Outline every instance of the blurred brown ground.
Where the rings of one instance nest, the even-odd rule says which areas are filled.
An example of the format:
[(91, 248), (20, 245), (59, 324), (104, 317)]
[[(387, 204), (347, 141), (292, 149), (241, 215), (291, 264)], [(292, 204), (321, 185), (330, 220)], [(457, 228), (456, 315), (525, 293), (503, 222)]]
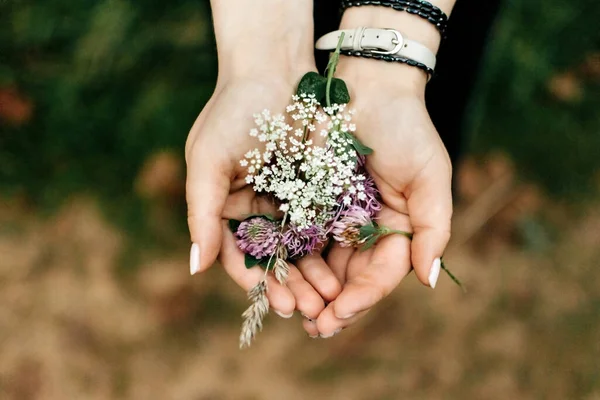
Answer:
[[(0, 398), (8, 400), (121, 399), (165, 400), (326, 399), (378, 400), (393, 399), (600, 399), (600, 275), (597, 271), (600, 248), (600, 210), (595, 203), (575, 217), (565, 206), (550, 202), (537, 188), (516, 179), (510, 162), (502, 155), (491, 155), (484, 160), (466, 160), (457, 171), (459, 185), (453, 242), (446, 256), (449, 267), (466, 282), (468, 293), (464, 294), (444, 275), (435, 291), (420, 286), (412, 275), (358, 324), (331, 339), (309, 339), (300, 327), (300, 315), (286, 321), (270, 313), (266, 328), (251, 349), (240, 351), (236, 346), (241, 313), (245, 307), (244, 295), (217, 266), (201, 276), (189, 278), (186, 237), (179, 248), (167, 253), (151, 248), (144, 250), (140, 267), (128, 274), (118, 272), (125, 237), (102, 217), (94, 200), (82, 197), (73, 198), (55, 216), (43, 218), (15, 199), (0, 206)], [(553, 225), (562, 227), (546, 245), (535, 246), (536, 240), (526, 240), (527, 220), (549, 216)], [(139, 184), (152, 195), (161, 190), (159, 181), (143, 183), (144, 171)], [(157, 155), (156, 162), (168, 165), (168, 156)], [(166, 192), (178, 191), (169, 184)]]
[[(208, 1), (181, 0), (166, 2), (108, 0), (85, 2), (0, 0), (0, 159), (0, 400), (406, 400), (464, 399), (469, 400), (600, 400), (600, 199), (586, 200), (600, 189), (598, 115), (600, 100), (600, 62), (597, 0), (508, 1), (492, 31), (480, 85), (468, 110), (465, 150), (479, 158), (467, 158), (456, 168), (457, 198), (452, 241), (445, 260), (468, 287), (465, 295), (444, 275), (435, 291), (422, 287), (412, 275), (355, 326), (328, 340), (310, 340), (301, 329), (299, 314), (286, 321), (273, 314), (253, 347), (242, 352), (236, 347), (242, 312), (247, 306), (245, 294), (217, 267), (194, 279), (188, 275), (188, 238), (181, 230), (184, 218), (182, 154), (187, 129), (214, 89), (217, 68)], [(515, 158), (519, 171), (505, 155), (486, 152), (503, 148)], [(555, 193), (551, 197), (521, 176), (527, 176)], [(94, 198), (79, 194), (64, 201), (65, 193), (93, 193)], [(449, 73), (450, 80), (463, 85), (460, 75)], [(453, 106), (461, 103), (451, 91)]]

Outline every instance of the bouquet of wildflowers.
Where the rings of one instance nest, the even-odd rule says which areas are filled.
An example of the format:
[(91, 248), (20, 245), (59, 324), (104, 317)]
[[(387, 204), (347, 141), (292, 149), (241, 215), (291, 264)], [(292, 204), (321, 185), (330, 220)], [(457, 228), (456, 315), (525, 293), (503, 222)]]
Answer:
[[(265, 277), (247, 293), (252, 304), (242, 315), (244, 320), (240, 340), (240, 347), (248, 346), (262, 326), (262, 320), (269, 310), (266, 275), (270, 270), (281, 284), (285, 284), (290, 268), (288, 262), (321, 250), (331, 239), (346, 247), (369, 248), (385, 235), (400, 234), (410, 239), (412, 234), (378, 225), (374, 219), (381, 206), (378, 189), (365, 168), (365, 157), (373, 151), (361, 143), (354, 134), (356, 128), (352, 121), (353, 111), (346, 108), (350, 99), (346, 85), (342, 80), (333, 77), (339, 56), (339, 47), (331, 57), (327, 70), (327, 78), (310, 71), (301, 80), (285, 115), (273, 115), (267, 110), (254, 115), (256, 127), (248, 133), (260, 143), (260, 147), (248, 151), (239, 163), (247, 169), (246, 183), (252, 185), (256, 193), (268, 197), (277, 204), (281, 217), (269, 215), (250, 215), (244, 221), (230, 220), (229, 225), (237, 240), (237, 245), (245, 254), (245, 265), (249, 268), (259, 265), (265, 269)], [(321, 138), (325, 145), (319, 146), (313, 142), (315, 136)]]

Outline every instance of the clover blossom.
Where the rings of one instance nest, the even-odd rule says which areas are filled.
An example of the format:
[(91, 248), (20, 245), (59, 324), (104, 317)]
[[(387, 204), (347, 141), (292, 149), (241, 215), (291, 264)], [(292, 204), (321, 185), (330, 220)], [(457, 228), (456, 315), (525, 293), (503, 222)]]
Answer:
[(283, 235), (282, 242), (287, 249), (289, 257), (294, 258), (299, 258), (313, 253), (319, 246), (323, 244), (326, 239), (325, 231), (322, 226), (317, 225), (313, 225), (306, 229), (301, 230), (297, 227), (293, 225), (290, 225), (288, 230)]
[(262, 217), (253, 217), (241, 222), (235, 234), (238, 247), (245, 253), (257, 258), (269, 257), (274, 255), (282, 235), (279, 230), (279, 226), (274, 222)]
[(338, 219), (331, 224), (331, 233), (335, 241), (339, 242), (341, 247), (354, 247), (363, 244), (367, 238), (361, 238), (360, 231), (361, 228), (372, 223), (371, 217), (368, 211), (358, 206), (349, 206)]
[[(380, 193), (373, 178), (365, 171), (361, 171), (357, 176), (357, 183), (351, 187), (338, 198), (338, 203), (346, 205), (359, 207), (367, 211), (371, 218), (375, 216), (382, 209), (382, 205), (380, 201)], [(343, 212), (343, 207), (338, 210), (339, 213)]]

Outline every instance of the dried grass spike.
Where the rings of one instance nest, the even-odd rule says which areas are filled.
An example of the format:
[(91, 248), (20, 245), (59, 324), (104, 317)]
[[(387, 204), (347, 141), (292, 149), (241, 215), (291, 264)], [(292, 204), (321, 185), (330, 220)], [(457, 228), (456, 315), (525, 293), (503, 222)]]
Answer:
[(263, 279), (248, 292), (248, 299), (253, 303), (244, 312), (242, 315), (243, 321), (239, 342), (240, 348), (250, 347), (252, 341), (263, 326), (263, 319), (269, 311), (269, 302), (266, 295), (267, 289), (267, 282)]
[(290, 269), (288, 264), (285, 260), (281, 259), (277, 259), (274, 266), (274, 273), (275, 277), (280, 284), (285, 285), (286, 281), (287, 281)]
[(288, 251), (286, 247), (286, 246), (281, 243), (280, 243), (276, 251), (276, 254), (277, 258), (284, 260), (286, 260), (288, 257)]

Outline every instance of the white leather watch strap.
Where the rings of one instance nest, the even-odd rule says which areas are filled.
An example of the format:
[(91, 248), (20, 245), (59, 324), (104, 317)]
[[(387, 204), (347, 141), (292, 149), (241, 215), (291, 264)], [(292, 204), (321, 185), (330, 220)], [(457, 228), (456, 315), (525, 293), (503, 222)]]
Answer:
[(425, 65), (433, 70), (435, 68), (436, 58), (433, 52), (422, 44), (411, 40), (405, 39), (401, 33), (392, 29), (359, 27), (355, 29), (334, 31), (322, 36), (316, 43), (316, 48), (322, 50), (335, 50), (342, 32), (345, 34), (341, 47), (342, 50), (364, 51), (379, 54), (384, 54), (409, 59)]

